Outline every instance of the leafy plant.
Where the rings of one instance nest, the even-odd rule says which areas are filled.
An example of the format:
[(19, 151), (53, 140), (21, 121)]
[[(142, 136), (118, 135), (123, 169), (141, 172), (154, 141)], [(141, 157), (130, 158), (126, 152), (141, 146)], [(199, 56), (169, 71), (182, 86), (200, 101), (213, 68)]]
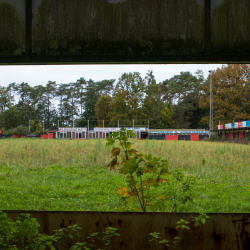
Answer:
[(8, 129), (10, 130), (4, 130), (3, 133), (5, 135), (13, 135), (14, 134), (13, 129)]
[[(180, 229), (182, 230), (178, 231), (178, 237), (177, 235), (172, 242), (175, 248), (181, 238), (181, 234), (184, 229), (191, 229), (187, 226), (189, 223), (189, 222), (182, 219), (176, 223), (176, 229)], [(150, 233), (150, 236), (154, 237), (149, 241), (153, 241), (157, 243), (158, 244), (163, 244), (168, 247), (170, 246), (170, 241), (166, 239), (161, 236), (161, 233), (157, 232), (153, 232), (155, 233)]]
[(36, 126), (36, 129), (34, 133), (38, 136), (42, 135), (43, 133), (42, 123), (38, 123)]
[[(128, 187), (118, 187), (118, 193), (121, 197), (122, 202), (129, 210), (136, 211), (141, 211), (146, 212), (148, 208), (152, 211), (170, 209), (174, 211), (179, 204), (183, 204), (189, 200), (191, 200), (192, 193), (190, 191), (194, 182), (193, 177), (185, 178), (181, 170), (178, 170), (170, 172), (168, 168), (168, 164), (167, 160), (162, 160), (161, 157), (154, 157), (150, 154), (146, 155), (140, 154), (134, 149), (132, 147), (132, 143), (128, 141), (130, 137), (136, 136), (132, 130), (126, 130), (122, 127), (119, 132), (113, 132), (107, 140), (106, 146), (113, 146), (116, 140), (119, 141), (119, 147), (114, 147), (111, 151), (113, 160), (109, 164), (110, 170), (119, 168), (119, 173), (125, 175)], [(168, 184), (165, 192), (161, 193), (156, 189), (163, 183), (167, 183)], [(178, 193), (176, 187), (180, 188)], [(136, 203), (136, 199), (139, 204), (139, 207)]]
[[(50, 250), (62, 249), (66, 242), (71, 242), (75, 233), (78, 237), (80, 233), (76, 232), (81, 229), (81, 228), (76, 225), (70, 226), (66, 228), (62, 228), (54, 231), (54, 235), (48, 235), (39, 233), (40, 224), (36, 220), (36, 218), (30, 218), (30, 214), (21, 214), (15, 222), (9, 218), (7, 214), (1, 211), (0, 212), (0, 250), (13, 250), (24, 249), (31, 250), (35, 249), (40, 250), (46, 250), (48, 246)], [(103, 233), (103, 237), (99, 238), (98, 233), (94, 233), (90, 234), (87, 238), (91, 239), (92, 243), (90, 245), (86, 242), (79, 242), (74, 245), (70, 250), (89, 250), (97, 248), (94, 244), (97, 240), (102, 242), (102, 243), (106, 248), (112, 241), (115, 242), (117, 241), (113, 238), (120, 236), (116, 231), (119, 230), (115, 228), (107, 227)]]
[(206, 162), (205, 158), (203, 156), (202, 161), (202, 165), (204, 166)]
[(195, 226), (200, 226), (200, 228), (202, 224), (205, 224), (206, 219), (211, 218), (209, 216), (204, 213), (199, 213), (199, 216), (195, 217), (194, 216)]
[[(181, 239), (181, 236), (183, 232), (183, 230), (188, 230), (190, 229), (188, 225), (191, 222), (189, 222), (182, 219), (176, 223), (176, 225), (175, 229), (179, 229), (178, 232), (178, 236), (175, 237), (172, 243), (175, 248)], [(162, 244), (168, 247), (170, 246), (170, 241), (166, 239), (162, 236), (160, 232), (154, 232), (152, 233), (148, 234), (154, 238), (150, 239), (150, 241), (153, 241), (157, 243), (155, 244)], [(210, 217), (208, 216), (204, 213), (200, 213), (199, 215), (200, 216), (194, 217), (195, 225), (193, 226), (200, 226), (201, 228), (201, 224), (205, 224), (205, 220)]]
[(21, 126), (18, 126), (14, 132), (15, 135), (27, 135), (28, 133), (28, 128), (23, 126), (24, 125), (19, 125)]
[(12, 250), (19, 249), (45, 249), (46, 246), (49, 246), (53, 250), (55, 249), (52, 244), (52, 242), (57, 240), (56, 238), (43, 235), (39, 234), (39, 229), (40, 225), (35, 218), (30, 218), (30, 214), (21, 214), (16, 222), (12, 221), (7, 214), (0, 211), (0, 249), (7, 250), (14, 249)]
[[(100, 240), (105, 247), (103, 250), (107, 248), (110, 244), (113, 240), (113, 242), (117, 242), (115, 239), (115, 237), (119, 237), (121, 235), (115, 232), (119, 229), (115, 228), (109, 227), (105, 229), (105, 230), (102, 237), (99, 237), (99, 233), (98, 232), (94, 233), (92, 233), (86, 238), (91, 239), (92, 243), (89, 244), (85, 242), (81, 243), (77, 243), (74, 247), (71, 248), (71, 250), (82, 250), (82, 249), (86, 250), (90, 250), (94, 248), (96, 248), (95, 247), (94, 243), (99, 241), (100, 243)], [(101, 250), (103, 249), (98, 249)]]
[(150, 233), (150, 236), (154, 237), (150, 240), (148, 241), (154, 241), (159, 244), (164, 244), (165, 246), (169, 246), (169, 240), (164, 239), (163, 240), (161, 235), (160, 237), (161, 233), (159, 232), (152, 232), (154, 233)]

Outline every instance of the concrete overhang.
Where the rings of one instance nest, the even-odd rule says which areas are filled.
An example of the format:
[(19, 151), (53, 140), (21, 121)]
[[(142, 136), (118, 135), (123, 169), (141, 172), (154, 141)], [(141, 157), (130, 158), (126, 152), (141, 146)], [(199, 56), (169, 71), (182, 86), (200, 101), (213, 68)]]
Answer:
[(89, 64), (148, 63), (163, 64), (172, 63), (250, 63), (250, 0), (244, 0), (73, 0), (0, 0), (0, 64), (4, 65), (25, 64)]

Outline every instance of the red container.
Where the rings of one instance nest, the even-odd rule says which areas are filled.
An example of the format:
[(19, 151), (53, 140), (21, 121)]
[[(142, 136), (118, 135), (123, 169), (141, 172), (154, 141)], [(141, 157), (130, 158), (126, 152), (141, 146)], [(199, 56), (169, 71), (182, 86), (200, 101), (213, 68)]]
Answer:
[(234, 134), (235, 133), (231, 132), (229, 134), (229, 139), (232, 140), (233, 140), (234, 136)]
[(48, 137), (49, 139), (53, 139), (53, 133), (49, 133)]
[(191, 134), (190, 139), (192, 141), (199, 141), (199, 135)]
[(239, 139), (243, 139), (244, 137), (244, 132), (240, 132), (239, 131), (238, 136)]
[(165, 140), (178, 140), (178, 135), (165, 135)]

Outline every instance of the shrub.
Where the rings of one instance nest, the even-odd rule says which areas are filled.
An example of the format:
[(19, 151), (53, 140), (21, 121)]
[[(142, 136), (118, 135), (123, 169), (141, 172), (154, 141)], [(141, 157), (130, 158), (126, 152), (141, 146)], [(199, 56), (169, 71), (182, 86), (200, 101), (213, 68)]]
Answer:
[(14, 134), (14, 133), (13, 129), (8, 129), (10, 130), (4, 130), (3, 133), (5, 135), (10, 135)]
[[(107, 140), (106, 146), (111, 146), (115, 145), (115, 141), (119, 142), (118, 147), (114, 147), (111, 151), (113, 160), (108, 165), (111, 170), (119, 169), (119, 173), (126, 176), (127, 183), (127, 187), (118, 187), (118, 193), (121, 197), (121, 203), (130, 211), (162, 211), (167, 210), (176, 211), (178, 207), (183, 205), (187, 202), (193, 200), (194, 193), (193, 192), (193, 188), (195, 184), (195, 179), (191, 176), (185, 176), (179, 168), (170, 172), (167, 160), (162, 160), (161, 157), (154, 157), (150, 154), (146, 155), (140, 154), (134, 149), (132, 147), (132, 143), (128, 141), (130, 137), (136, 136), (131, 129), (127, 131), (122, 127), (119, 132), (113, 132)], [(158, 186), (164, 185), (163, 190), (159, 191)]]
[(19, 125), (15, 131), (14, 132), (15, 135), (27, 135), (28, 133), (28, 128), (22, 125)]

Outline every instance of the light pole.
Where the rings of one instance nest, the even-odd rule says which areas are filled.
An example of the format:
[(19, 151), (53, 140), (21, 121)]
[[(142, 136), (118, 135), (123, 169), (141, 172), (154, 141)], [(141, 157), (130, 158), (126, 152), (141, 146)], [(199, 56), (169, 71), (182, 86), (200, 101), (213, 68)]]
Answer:
[(212, 72), (211, 70), (209, 71), (210, 75), (209, 73), (210, 79), (210, 111), (209, 126), (209, 139), (211, 136), (211, 132), (213, 129), (213, 100), (212, 85)]

